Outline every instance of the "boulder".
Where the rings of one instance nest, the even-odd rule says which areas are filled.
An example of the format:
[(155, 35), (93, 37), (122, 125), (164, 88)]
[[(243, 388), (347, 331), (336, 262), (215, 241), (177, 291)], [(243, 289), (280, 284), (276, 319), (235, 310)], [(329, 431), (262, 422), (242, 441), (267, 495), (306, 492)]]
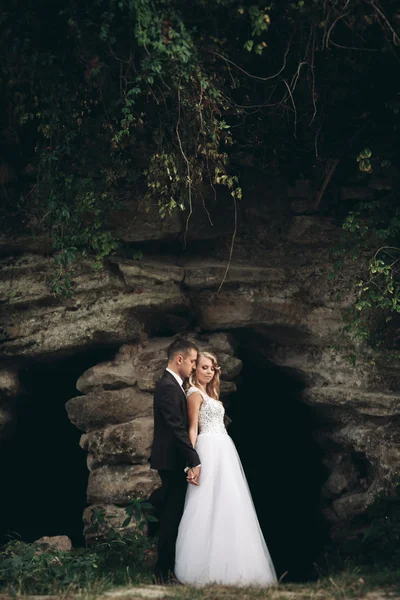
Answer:
[(90, 473), (87, 492), (88, 504), (107, 504), (126, 505), (132, 498), (148, 498), (162, 484), (157, 471), (151, 470), (148, 463), (143, 465), (128, 465), (104, 466), (94, 470)]
[(140, 390), (153, 392), (156, 384), (165, 369), (167, 361), (166, 349), (174, 338), (154, 338), (150, 342), (144, 341), (139, 344), (126, 344), (121, 347), (114, 360), (101, 363), (89, 369), (78, 379), (77, 388), (81, 391), (86, 393), (101, 388), (109, 390), (114, 390), (137, 385)]
[(68, 536), (62, 535), (57, 536), (44, 536), (33, 542), (41, 546), (41, 553), (50, 551), (55, 550), (61, 552), (70, 552), (72, 549), (72, 543)]
[(123, 389), (108, 391), (100, 389), (82, 396), (76, 397), (69, 400), (66, 405), (68, 416), (71, 422), (82, 431), (89, 431), (110, 425), (127, 422), (138, 417), (151, 416), (153, 409), (153, 397), (149, 394), (142, 392), (135, 387), (128, 387)]
[(127, 423), (123, 423), (118, 425), (109, 426), (103, 429), (92, 431), (85, 435), (81, 443), (82, 447), (89, 452), (93, 460), (98, 464), (106, 464), (111, 465), (123, 463), (124, 464), (133, 464), (144, 463), (150, 458), (151, 446), (153, 438), (153, 417), (139, 417)]
[(86, 371), (78, 379), (76, 386), (79, 391), (86, 394), (101, 388), (112, 390), (116, 390), (130, 386), (134, 386), (138, 380), (132, 362), (128, 361), (124, 362), (110, 361), (97, 364)]

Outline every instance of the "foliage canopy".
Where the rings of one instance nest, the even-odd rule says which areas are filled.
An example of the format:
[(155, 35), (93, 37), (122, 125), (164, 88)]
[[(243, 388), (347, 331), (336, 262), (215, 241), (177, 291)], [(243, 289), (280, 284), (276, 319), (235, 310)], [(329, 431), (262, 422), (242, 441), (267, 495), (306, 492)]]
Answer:
[(162, 216), (180, 209), (189, 211), (204, 182), (215, 188), (225, 185), (236, 203), (242, 193), (236, 171), (232, 167), (232, 156), (240, 151), (251, 152), (259, 166), (271, 175), (279, 171), (306, 178), (326, 170), (333, 158), (359, 152), (361, 145), (380, 133), (375, 153), (391, 156), (397, 152), (397, 142), (388, 139), (388, 112), (393, 116), (398, 105), (396, 79), (385, 76), (385, 69), (395, 69), (400, 15), (391, 1), (359, 0), (306, 0), (286, 3), (230, 0), (101, 0), (57, 3), (47, 0), (6, 0), (0, 12), (1, 42), (1, 176), (3, 197), (2, 224), (6, 230), (27, 229), (46, 233), (55, 256), (56, 270), (52, 290), (69, 294), (68, 268), (78, 253), (93, 255), (97, 266), (117, 247), (109, 219), (121, 200), (121, 190), (135, 188), (137, 205), (157, 205)]

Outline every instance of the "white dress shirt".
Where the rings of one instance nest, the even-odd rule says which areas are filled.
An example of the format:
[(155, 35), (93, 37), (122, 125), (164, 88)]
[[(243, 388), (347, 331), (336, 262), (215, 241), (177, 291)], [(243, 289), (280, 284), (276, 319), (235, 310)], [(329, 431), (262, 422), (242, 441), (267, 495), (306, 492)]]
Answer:
[(173, 376), (182, 388), (183, 390), (183, 380), (178, 374), (174, 372), (170, 369), (167, 366), (166, 371), (168, 372)]

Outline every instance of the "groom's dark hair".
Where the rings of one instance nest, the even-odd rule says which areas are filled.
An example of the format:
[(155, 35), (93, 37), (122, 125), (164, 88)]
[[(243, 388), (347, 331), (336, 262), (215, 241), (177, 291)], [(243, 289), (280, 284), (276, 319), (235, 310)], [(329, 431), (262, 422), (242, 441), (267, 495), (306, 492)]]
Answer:
[(192, 350), (198, 351), (197, 346), (192, 342), (188, 340), (181, 338), (177, 338), (168, 346), (167, 351), (168, 361), (172, 360), (176, 355), (180, 354), (185, 357), (186, 357), (188, 353)]

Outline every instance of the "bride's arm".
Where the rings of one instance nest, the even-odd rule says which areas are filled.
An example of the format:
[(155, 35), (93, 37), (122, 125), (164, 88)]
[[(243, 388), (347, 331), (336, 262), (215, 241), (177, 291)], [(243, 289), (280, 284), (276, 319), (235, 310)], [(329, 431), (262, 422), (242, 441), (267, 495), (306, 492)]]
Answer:
[(189, 438), (194, 448), (196, 443), (198, 432), (198, 421), (199, 409), (203, 401), (201, 394), (198, 392), (192, 392), (187, 398), (188, 417), (189, 425)]

